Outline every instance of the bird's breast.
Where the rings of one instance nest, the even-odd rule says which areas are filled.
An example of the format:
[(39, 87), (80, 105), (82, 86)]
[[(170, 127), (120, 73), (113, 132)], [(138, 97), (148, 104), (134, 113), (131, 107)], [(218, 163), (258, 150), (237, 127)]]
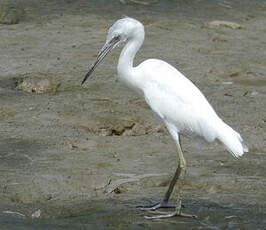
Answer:
[(134, 74), (126, 72), (118, 72), (118, 77), (119, 81), (121, 81), (125, 86), (134, 91), (139, 95), (142, 97), (144, 96), (143, 87), (143, 86), (139, 80), (139, 78), (135, 76), (134, 75)]

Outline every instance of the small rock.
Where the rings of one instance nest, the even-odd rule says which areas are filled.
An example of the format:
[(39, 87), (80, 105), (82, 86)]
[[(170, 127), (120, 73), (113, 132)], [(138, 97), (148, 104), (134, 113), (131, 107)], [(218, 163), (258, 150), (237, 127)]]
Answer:
[(226, 216), (225, 219), (228, 219), (237, 218), (237, 216), (233, 215), (229, 216)]
[(227, 40), (225, 37), (217, 34), (213, 34), (215, 35), (211, 36), (210, 40), (214, 42), (226, 42)]
[(85, 151), (89, 149), (97, 147), (97, 142), (92, 140), (85, 140), (78, 142), (74, 143), (70, 143), (70, 148), (73, 149), (77, 148), (78, 149)]
[(222, 82), (222, 84), (226, 85), (230, 85), (234, 83), (230, 81), (225, 81), (227, 82)]
[(228, 93), (224, 93), (224, 96), (233, 97), (233, 94)]
[(242, 26), (241, 25), (234, 22), (227, 21), (223, 21), (215, 20), (216, 21), (209, 22), (204, 24), (204, 27), (213, 29), (216, 28), (224, 27), (232, 29), (241, 29), (244, 27)]
[(241, 71), (235, 71), (233, 72), (232, 72), (228, 75), (231, 77), (238, 77), (241, 73)]
[(32, 213), (31, 217), (34, 218), (39, 218), (41, 215), (41, 211), (39, 208), (38, 210), (33, 213)]
[(120, 188), (118, 188), (118, 187), (114, 189), (114, 193), (119, 194), (122, 192)]
[(23, 79), (21, 83), (18, 84), (17, 89), (24, 90), (22, 91), (33, 93), (39, 93), (37, 94), (44, 93), (56, 93), (60, 85), (60, 83), (55, 80), (55, 77), (48, 74), (36, 73), (30, 73), (32, 74), (27, 74)]
[(252, 91), (250, 95), (253, 97), (258, 95), (259, 93), (256, 91)]

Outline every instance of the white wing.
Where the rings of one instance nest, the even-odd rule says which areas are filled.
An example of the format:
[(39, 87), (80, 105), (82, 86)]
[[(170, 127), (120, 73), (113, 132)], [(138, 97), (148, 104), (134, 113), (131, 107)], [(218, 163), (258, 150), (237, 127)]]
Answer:
[(200, 91), (194, 84), (176, 69), (167, 63), (163, 61), (155, 59), (150, 59), (145, 61), (135, 68), (138, 76), (142, 76), (140, 80), (141, 80), (142, 87), (146, 101), (150, 106), (151, 108), (165, 123), (174, 124), (178, 132), (183, 132), (194, 133), (205, 138), (209, 142), (213, 141), (216, 137), (216, 130), (217, 122), (220, 124), (221, 120), (217, 115), (202, 93)]

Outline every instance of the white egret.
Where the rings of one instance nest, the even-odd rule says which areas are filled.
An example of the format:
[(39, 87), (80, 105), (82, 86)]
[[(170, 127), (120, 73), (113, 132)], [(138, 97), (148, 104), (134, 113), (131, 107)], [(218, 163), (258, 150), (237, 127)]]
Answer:
[(202, 93), (194, 84), (175, 68), (162, 60), (152, 59), (147, 60), (135, 67), (133, 65), (134, 57), (144, 41), (145, 32), (143, 24), (133, 18), (125, 17), (115, 22), (108, 32), (106, 43), (98, 54), (97, 59), (81, 83), (84, 83), (104, 57), (114, 48), (125, 42), (127, 42), (120, 55), (117, 68), (119, 79), (129, 87), (137, 91), (146, 101), (153, 111), (163, 122), (176, 143), (179, 161), (176, 171), (167, 191), (162, 201), (146, 209), (154, 211), (158, 208), (169, 206), (168, 202), (176, 182), (178, 182), (177, 204), (173, 212), (152, 212), (160, 214), (149, 216), (146, 218), (160, 218), (176, 216), (196, 217), (181, 212), (181, 207), (184, 179), (186, 171), (186, 163), (180, 143), (180, 134), (192, 135), (196, 135), (210, 142), (217, 140), (224, 144), (226, 148), (234, 157), (238, 158), (248, 151), (239, 133), (235, 131), (220, 119), (212, 107)]

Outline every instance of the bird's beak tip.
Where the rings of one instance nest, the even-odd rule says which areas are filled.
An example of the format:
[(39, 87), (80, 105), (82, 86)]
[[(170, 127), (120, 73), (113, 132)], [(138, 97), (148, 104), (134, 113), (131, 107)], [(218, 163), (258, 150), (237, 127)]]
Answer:
[(82, 82), (81, 81), (81, 86), (83, 86), (86, 80), (84, 78)]
[(96, 67), (103, 59), (116, 45), (119, 42), (120, 38), (121, 37), (114, 37), (104, 45), (100, 52), (98, 53), (97, 58), (95, 62), (92, 66), (89, 71), (85, 76), (82, 82), (81, 81), (81, 85), (83, 85), (87, 79), (92, 73)]

